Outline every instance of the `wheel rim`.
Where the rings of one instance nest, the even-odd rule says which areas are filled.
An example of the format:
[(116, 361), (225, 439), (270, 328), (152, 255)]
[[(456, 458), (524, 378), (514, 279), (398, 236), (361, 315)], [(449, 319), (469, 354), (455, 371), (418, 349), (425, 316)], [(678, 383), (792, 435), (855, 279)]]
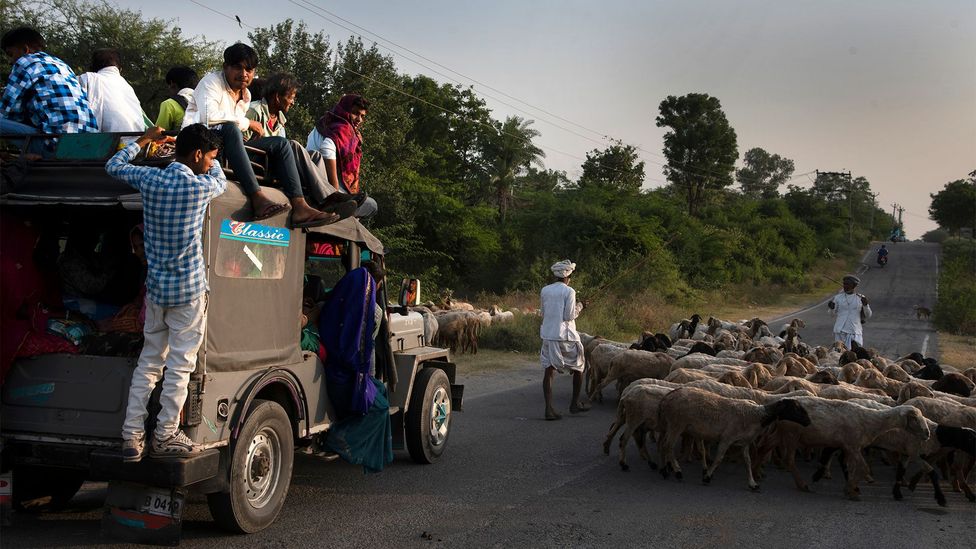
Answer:
[(430, 441), (433, 446), (441, 446), (446, 440), (448, 435), (451, 412), (451, 400), (449, 395), (447, 389), (441, 386), (436, 389), (433, 395), (430, 418)]
[(276, 492), (280, 478), (281, 460), (282, 455), (280, 439), (275, 431), (269, 427), (264, 427), (256, 434), (249, 444), (245, 466), (245, 491), (246, 497), (251, 506), (255, 508), (263, 508), (271, 499)]

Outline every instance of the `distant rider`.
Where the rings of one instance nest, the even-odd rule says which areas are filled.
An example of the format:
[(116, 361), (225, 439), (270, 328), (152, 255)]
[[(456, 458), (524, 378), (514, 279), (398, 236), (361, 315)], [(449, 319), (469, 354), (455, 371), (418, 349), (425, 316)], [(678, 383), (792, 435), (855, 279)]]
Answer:
[(877, 251), (877, 262), (882, 265), (887, 263), (887, 257), (889, 252), (888, 251), (885, 244), (882, 244), (880, 248)]

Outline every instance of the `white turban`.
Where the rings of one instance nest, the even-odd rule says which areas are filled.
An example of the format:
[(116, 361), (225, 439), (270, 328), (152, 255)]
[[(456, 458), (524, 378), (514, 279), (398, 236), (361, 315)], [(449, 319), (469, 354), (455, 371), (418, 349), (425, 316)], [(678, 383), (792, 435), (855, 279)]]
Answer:
[(554, 263), (551, 267), (553, 274), (558, 278), (564, 278), (569, 277), (576, 268), (576, 264), (567, 259)]

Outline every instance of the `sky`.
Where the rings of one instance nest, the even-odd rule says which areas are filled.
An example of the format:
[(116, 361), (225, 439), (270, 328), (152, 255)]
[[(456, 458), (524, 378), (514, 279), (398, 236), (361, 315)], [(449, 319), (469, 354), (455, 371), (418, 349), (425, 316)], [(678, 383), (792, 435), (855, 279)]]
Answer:
[[(587, 152), (609, 146), (606, 135), (638, 147), (647, 172), (645, 187), (665, 184), (661, 170), (664, 129), (655, 126), (659, 103), (668, 96), (703, 92), (718, 98), (738, 137), (739, 154), (755, 146), (795, 161), (795, 185), (810, 186), (814, 171), (846, 171), (869, 180), (880, 206), (891, 213), (893, 203), (903, 206), (906, 232), (912, 239), (937, 226), (928, 217), (929, 195), (976, 169), (976, 0), (778, 0), (601, 0), (491, 0), (354, 1), (300, 0), (251, 1), (173, 0), (166, 2), (114, 0), (117, 5), (176, 22), (187, 33), (225, 42), (246, 41), (247, 26), (267, 26), (288, 18), (305, 21), (310, 29), (327, 33), (335, 43), (355, 34), (335, 23), (349, 27), (393, 56), (400, 72), (428, 75), (436, 80), (473, 84), (498, 119), (514, 114), (535, 121), (533, 126), (543, 134), (534, 142), (546, 152), (545, 166), (577, 177)], [(465, 76), (459, 76), (394, 48), (393, 42)], [(241, 17), (245, 29), (198, 4)]]

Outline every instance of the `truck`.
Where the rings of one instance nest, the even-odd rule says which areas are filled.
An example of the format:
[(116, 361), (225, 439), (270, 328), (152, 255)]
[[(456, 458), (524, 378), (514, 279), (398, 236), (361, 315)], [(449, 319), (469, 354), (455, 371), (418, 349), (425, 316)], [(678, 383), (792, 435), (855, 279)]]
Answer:
[[(336, 417), (325, 388), (324, 364), (318, 353), (301, 349), (303, 301), (318, 299), (344, 274), (367, 260), (385, 263), (384, 245), (355, 218), (301, 231), (286, 227), (287, 215), (252, 223), (247, 200), (237, 184), (232, 184), (208, 206), (202, 240), (210, 291), (204, 339), (181, 416), (181, 430), (206, 449), (199, 456), (122, 462), (121, 433), (131, 376), (139, 358), (139, 335), (87, 334), (67, 349), (17, 349), (0, 389), (0, 472), (12, 481), (14, 506), (39, 497), (54, 505), (68, 501), (86, 480), (109, 481), (102, 530), (134, 542), (178, 541), (182, 505), (188, 492), (204, 493), (215, 522), (231, 532), (250, 533), (264, 529), (274, 522), (288, 494), (295, 452), (329, 430)], [(16, 270), (26, 265), (38, 273), (28, 284), (45, 293), (61, 294), (62, 303), (42, 303), (26, 291), (15, 295), (10, 283), (5, 290), (5, 315), (27, 315), (27, 331), (43, 332), (74, 319), (98, 316), (98, 294), (117, 293), (133, 282), (120, 274), (131, 257), (119, 257), (120, 242), (142, 220), (140, 195), (105, 173), (104, 162), (118, 146), (118, 136), (62, 137), (54, 159), (23, 163), (5, 182), (0, 203), (3, 268)], [(375, 346), (375, 374), (388, 388), (394, 449), (404, 449), (415, 462), (430, 464), (442, 457), (448, 442), (454, 413), (462, 409), (463, 389), (447, 350), (431, 346), (421, 315), (411, 311), (402, 297), (396, 306), (388, 303), (385, 283), (376, 297), (384, 312)], [(266, 186), (264, 191), (279, 201), (285, 199), (278, 190)], [(43, 308), (63, 304), (69, 312), (56, 314)], [(148, 407), (152, 419), (158, 398), (159, 386)], [(145, 164), (163, 166), (166, 162), (146, 158)]]

